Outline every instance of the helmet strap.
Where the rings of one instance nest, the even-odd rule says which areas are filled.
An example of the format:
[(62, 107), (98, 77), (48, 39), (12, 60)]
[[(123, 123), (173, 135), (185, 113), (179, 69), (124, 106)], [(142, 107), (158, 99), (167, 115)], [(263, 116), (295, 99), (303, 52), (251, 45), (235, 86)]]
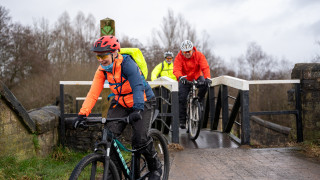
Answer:
[(112, 61), (113, 64), (114, 60), (114, 59), (118, 57), (118, 53), (117, 56), (114, 57), (113, 53), (111, 53)]

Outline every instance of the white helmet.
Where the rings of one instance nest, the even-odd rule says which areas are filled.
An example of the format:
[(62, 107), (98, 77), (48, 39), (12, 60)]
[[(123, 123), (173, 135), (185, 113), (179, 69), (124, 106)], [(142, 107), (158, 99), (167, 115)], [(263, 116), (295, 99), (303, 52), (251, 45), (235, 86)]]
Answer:
[(193, 44), (190, 40), (186, 40), (182, 42), (180, 46), (181, 51), (189, 51), (193, 49)]
[(168, 55), (169, 56), (173, 57), (173, 53), (170, 51), (168, 51), (164, 53), (164, 57), (165, 59)]

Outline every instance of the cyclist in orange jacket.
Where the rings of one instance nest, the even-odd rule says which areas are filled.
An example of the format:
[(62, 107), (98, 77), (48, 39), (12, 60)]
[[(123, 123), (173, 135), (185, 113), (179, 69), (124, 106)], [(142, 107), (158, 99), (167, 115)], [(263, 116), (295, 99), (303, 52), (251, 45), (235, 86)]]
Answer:
[[(197, 51), (196, 46), (195, 48), (190, 40), (186, 40), (181, 43), (180, 47), (181, 51), (177, 55), (175, 58), (173, 72), (179, 81), (179, 89), (178, 93), (179, 99), (179, 112), (180, 128), (185, 130), (186, 126), (186, 111), (187, 97), (189, 92), (192, 86), (186, 83), (187, 79), (189, 81), (197, 80), (198, 81), (203, 81), (207, 84), (211, 84), (211, 80), (210, 69), (207, 61), (205, 57), (201, 52)], [(201, 86), (198, 93), (199, 101), (201, 104), (207, 90), (207, 86)]]
[[(81, 108), (77, 119), (72, 123), (75, 129), (78, 125), (85, 117), (89, 115), (97, 100), (103, 88), (103, 86), (106, 80), (108, 81), (110, 89), (115, 95), (111, 102), (107, 116), (108, 118), (119, 117), (129, 117), (133, 132), (132, 141), (133, 148), (142, 150), (139, 151), (145, 156), (150, 174), (149, 179), (160, 179), (162, 173), (161, 164), (153, 145), (152, 138), (148, 136), (148, 132), (151, 115), (152, 101), (155, 101), (155, 97), (149, 85), (145, 86), (146, 82), (140, 70), (130, 55), (122, 55), (118, 53), (121, 50), (119, 40), (114, 36), (103, 36), (95, 42), (91, 51), (95, 52), (100, 65), (96, 72), (89, 92)], [(126, 127), (126, 122), (108, 122), (106, 127), (118, 137)], [(113, 155), (115, 153), (111, 153), (111, 157), (119, 168), (116, 159)]]

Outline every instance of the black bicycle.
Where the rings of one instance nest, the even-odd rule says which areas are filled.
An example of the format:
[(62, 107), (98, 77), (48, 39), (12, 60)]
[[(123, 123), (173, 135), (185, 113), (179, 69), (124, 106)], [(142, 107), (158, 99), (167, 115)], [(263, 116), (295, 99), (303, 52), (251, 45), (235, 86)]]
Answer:
[(197, 95), (197, 87), (202, 86), (206, 85), (205, 84), (204, 82), (194, 80), (192, 81), (188, 81), (185, 83), (192, 85), (191, 89), (187, 97), (187, 110), (186, 117), (187, 115), (186, 122), (187, 131), (189, 134), (190, 139), (195, 140), (196, 140), (199, 135), (201, 127), (202, 127), (202, 108)]
[[(110, 151), (112, 147), (116, 150), (115, 152), (123, 173), (124, 178), (128, 180), (133, 180), (137, 179), (141, 180), (148, 179), (150, 172), (148, 171), (147, 164), (146, 160), (144, 156), (138, 152), (141, 149), (130, 149), (125, 147), (105, 126), (102, 132), (102, 138), (100, 142), (96, 143), (93, 153), (86, 156), (80, 161), (74, 169), (69, 179), (71, 180), (80, 179), (89, 179), (118, 180), (122, 179), (114, 162), (110, 158)], [(162, 164), (162, 172), (161, 180), (167, 180), (169, 175), (169, 154), (167, 146), (167, 142), (165, 138), (158, 130), (154, 129), (149, 129), (149, 135), (153, 140), (154, 146), (157, 152), (157, 154)], [(129, 123), (129, 117), (123, 118), (104, 118), (97, 120), (92, 120), (82, 121), (85, 122), (79, 126), (86, 127), (92, 126), (91, 124), (100, 123), (104, 124), (111, 121), (120, 121), (124, 122)], [(125, 160), (122, 153), (121, 153), (120, 149), (131, 153), (131, 160)]]

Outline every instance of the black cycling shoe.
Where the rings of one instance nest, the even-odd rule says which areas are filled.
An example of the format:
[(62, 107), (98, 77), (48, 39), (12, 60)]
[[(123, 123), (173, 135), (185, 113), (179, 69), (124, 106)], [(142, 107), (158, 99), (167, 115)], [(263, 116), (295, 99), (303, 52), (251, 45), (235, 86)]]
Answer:
[(147, 180), (160, 180), (161, 178), (162, 173), (162, 169), (160, 167), (158, 170), (152, 171), (150, 172), (149, 179)]

